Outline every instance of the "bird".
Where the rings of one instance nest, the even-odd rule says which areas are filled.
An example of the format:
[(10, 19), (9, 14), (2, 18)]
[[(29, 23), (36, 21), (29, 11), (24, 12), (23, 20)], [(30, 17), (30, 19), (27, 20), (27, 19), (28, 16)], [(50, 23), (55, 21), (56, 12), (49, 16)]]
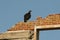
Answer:
[(33, 11), (29, 10), (24, 16), (24, 22), (27, 22), (31, 17), (31, 12)]

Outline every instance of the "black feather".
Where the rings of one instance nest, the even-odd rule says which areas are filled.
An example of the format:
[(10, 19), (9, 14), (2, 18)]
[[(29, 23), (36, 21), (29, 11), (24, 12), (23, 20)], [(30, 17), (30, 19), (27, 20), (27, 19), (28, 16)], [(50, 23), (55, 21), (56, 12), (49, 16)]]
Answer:
[(31, 9), (29, 12), (24, 15), (24, 22), (27, 22), (31, 17)]

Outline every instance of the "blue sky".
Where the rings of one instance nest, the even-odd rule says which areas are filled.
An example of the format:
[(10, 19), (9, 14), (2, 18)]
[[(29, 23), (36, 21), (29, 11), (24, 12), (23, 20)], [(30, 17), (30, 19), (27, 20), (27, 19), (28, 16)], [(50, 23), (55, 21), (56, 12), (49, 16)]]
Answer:
[(60, 30), (50, 30), (46, 31), (41, 31), (39, 32), (40, 36), (39, 34), (39, 40), (60, 40)]
[(39, 35), (40, 33), (39, 38), (41, 40), (60, 40), (60, 30), (49, 30), (47, 31), (40, 31), (40, 32)]
[(31, 13), (32, 16), (30, 20), (35, 20), (37, 16), (40, 16), (44, 18), (45, 17), (49, 14), (51, 14), (60, 13), (60, 0), (0, 0), (0, 33), (3, 32), (4, 32), (8, 29), (10, 28), (15, 24), (20, 21), (23, 21), (23, 18), (24, 14), (30, 10), (32, 10), (32, 15)]

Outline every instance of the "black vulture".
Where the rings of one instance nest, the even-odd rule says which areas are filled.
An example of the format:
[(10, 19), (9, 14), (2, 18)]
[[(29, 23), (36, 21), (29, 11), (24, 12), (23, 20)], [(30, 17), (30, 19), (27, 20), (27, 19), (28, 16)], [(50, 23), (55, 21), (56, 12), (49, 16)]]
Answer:
[(29, 12), (24, 15), (24, 22), (27, 22), (31, 17), (31, 10), (29, 10)]

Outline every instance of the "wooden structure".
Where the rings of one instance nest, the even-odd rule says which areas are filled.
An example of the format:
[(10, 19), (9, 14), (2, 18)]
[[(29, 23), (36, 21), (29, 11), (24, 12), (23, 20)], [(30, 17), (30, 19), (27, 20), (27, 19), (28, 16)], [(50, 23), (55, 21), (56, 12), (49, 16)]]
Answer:
[(60, 24), (56, 25), (49, 25), (39, 26), (35, 26), (34, 36), (34, 40), (39, 40), (39, 31), (50, 30), (60, 30)]
[[(38, 36), (39, 36), (39, 31), (43, 31), (43, 30), (56, 30), (56, 29), (60, 29), (60, 14), (52, 14), (47, 16), (47, 17), (43, 18), (41, 17), (37, 17), (36, 20), (33, 21), (28, 21), (28, 22), (19, 22), (15, 24), (14, 26), (11, 27), (10, 29), (8, 29), (8, 31), (6, 33), (0, 34), (0, 39), (6, 38), (7, 39), (7, 38), (12, 40), (14, 39), (14, 40), (39, 40), (39, 37)], [(25, 36), (25, 38), (27, 38), (27, 39), (20, 39), (20, 37), (23, 38), (23, 36)], [(19, 31), (19, 33), (14, 31)], [(30, 32), (26, 31), (29, 30)], [(22, 30), (25, 30), (25, 31), (22, 31)], [(25, 35), (25, 33), (28, 33)], [(18, 39), (15, 39), (15, 38), (18, 38)], [(22, 31), (22, 33), (20, 31)], [(31, 32), (33, 33), (31, 34)], [(22, 35), (24, 33), (24, 35)], [(28, 36), (26, 36), (27, 34)], [(26, 32), (24, 33), (24, 32)], [(28, 34), (30, 34), (28, 35)], [(19, 30), (20, 30), (20, 31)], [(10, 31), (10, 32), (9, 31)], [(2, 36), (3, 35), (3, 36)], [(13, 35), (13, 36), (12, 36)], [(30, 36), (29, 36), (30, 35)], [(17, 36), (18, 36), (18, 37)], [(12, 39), (11, 39), (12, 38)]]
[(28, 30), (20, 30), (18, 31), (9, 31), (2, 34), (0, 34), (0, 40), (32, 40), (34, 38), (31, 38), (33, 33), (32, 31)]

